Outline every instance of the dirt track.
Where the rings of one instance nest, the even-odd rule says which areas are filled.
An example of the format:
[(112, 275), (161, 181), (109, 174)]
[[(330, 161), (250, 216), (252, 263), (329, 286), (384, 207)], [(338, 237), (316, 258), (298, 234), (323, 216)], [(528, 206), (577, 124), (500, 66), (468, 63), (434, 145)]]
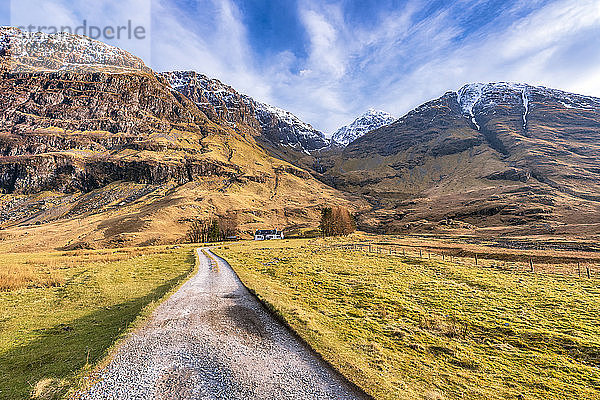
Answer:
[(363, 399), (368, 397), (358, 391), (270, 315), (254, 296), (249, 293), (227, 262), (213, 255), (216, 264), (198, 248), (199, 271), (174, 294), (156, 309), (147, 324), (132, 334), (116, 352), (114, 359), (100, 372), (99, 380), (78, 398), (87, 399), (332, 399)]

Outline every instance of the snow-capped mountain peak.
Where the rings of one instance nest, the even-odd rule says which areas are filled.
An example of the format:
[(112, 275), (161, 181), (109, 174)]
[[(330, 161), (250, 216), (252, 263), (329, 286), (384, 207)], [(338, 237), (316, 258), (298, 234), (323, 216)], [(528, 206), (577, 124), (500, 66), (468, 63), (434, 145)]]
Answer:
[(362, 136), (373, 130), (392, 123), (395, 119), (392, 115), (384, 111), (376, 110), (371, 108), (357, 118), (351, 123), (340, 128), (332, 135), (332, 140), (340, 145), (345, 146)]

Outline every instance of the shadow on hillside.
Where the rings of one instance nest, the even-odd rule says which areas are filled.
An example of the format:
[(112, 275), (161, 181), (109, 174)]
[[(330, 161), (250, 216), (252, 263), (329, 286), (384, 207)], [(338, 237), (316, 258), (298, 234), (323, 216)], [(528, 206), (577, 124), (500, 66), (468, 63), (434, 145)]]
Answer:
[[(29, 343), (0, 354), (0, 400), (29, 398), (33, 387), (42, 379), (49, 378), (60, 380), (69, 379), (87, 363), (95, 364), (107, 354), (107, 349), (113, 344), (149, 303), (159, 300), (172, 288), (184, 279), (188, 274), (187, 272), (158, 287), (147, 295), (123, 303), (100, 309), (81, 318), (34, 332), (34, 339)], [(54, 395), (45, 398), (58, 398), (66, 392), (68, 384)]]

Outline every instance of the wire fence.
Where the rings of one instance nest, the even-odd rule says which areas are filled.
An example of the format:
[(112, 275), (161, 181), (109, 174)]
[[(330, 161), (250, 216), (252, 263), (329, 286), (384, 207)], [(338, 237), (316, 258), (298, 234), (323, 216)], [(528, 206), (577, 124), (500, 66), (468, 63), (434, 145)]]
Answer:
[(437, 261), (482, 267), (483, 268), (493, 268), (508, 271), (538, 273), (547, 273), (571, 276), (587, 279), (600, 279), (600, 266), (598, 260), (590, 260), (585, 258), (569, 257), (545, 257), (509, 254), (506, 259), (495, 257), (491, 254), (468, 252), (462, 249), (449, 249), (441, 250), (417, 246), (394, 244), (350, 243), (322, 245), (325, 248), (352, 251), (359, 251), (393, 257)]

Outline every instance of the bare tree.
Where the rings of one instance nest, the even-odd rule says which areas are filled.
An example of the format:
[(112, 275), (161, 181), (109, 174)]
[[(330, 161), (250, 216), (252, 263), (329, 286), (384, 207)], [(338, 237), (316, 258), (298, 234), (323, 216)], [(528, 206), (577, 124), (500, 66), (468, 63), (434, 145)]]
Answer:
[(236, 236), (238, 233), (239, 228), (238, 213), (229, 211), (223, 216), (219, 216), (219, 222), (221, 233), (224, 238)]
[(347, 208), (340, 206), (335, 206), (331, 207), (325, 207), (321, 209), (321, 215), (320, 228), (323, 236), (334, 236), (347, 235), (355, 231), (356, 227), (353, 215), (349, 211)]
[(191, 224), (189, 229), (187, 233), (187, 238), (190, 243), (202, 243), (208, 241), (209, 223), (209, 219), (195, 219)]

